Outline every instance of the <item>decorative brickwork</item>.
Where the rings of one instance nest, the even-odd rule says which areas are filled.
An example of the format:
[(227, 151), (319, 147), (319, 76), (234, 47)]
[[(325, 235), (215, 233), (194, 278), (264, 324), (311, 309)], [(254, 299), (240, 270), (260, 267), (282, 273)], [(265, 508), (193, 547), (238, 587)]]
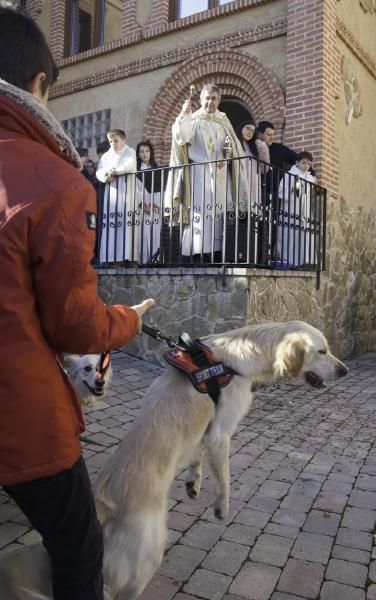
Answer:
[(337, 27), (337, 33), (339, 37), (347, 46), (351, 51), (376, 80), (376, 62), (369, 54), (359, 43), (354, 36), (341, 19), (337, 18), (336, 29)]
[(338, 150), (335, 137), (336, 117), (335, 98), (339, 96), (340, 84), (340, 58), (336, 43), (336, 0), (288, 0), (286, 101), (286, 128), (284, 141), (287, 145), (291, 144), (296, 149), (306, 148), (314, 154), (314, 164), (320, 183), (334, 193), (338, 194)]
[(29, 15), (34, 19), (36, 18), (38, 14), (42, 11), (43, 5), (43, 0), (27, 0), (26, 5), (26, 10)]
[(137, 13), (137, 0), (123, 0), (122, 32), (123, 36), (126, 37), (130, 36), (134, 34), (138, 34), (141, 32), (141, 28), (136, 19)]
[(56, 60), (63, 58), (64, 54), (65, 38), (65, 3), (60, 0), (51, 0), (51, 26), (50, 47), (53, 55)]
[[(217, 51), (227, 48), (235, 48), (261, 40), (277, 37), (285, 34), (287, 29), (286, 21), (282, 20), (276, 22), (264, 24), (247, 31), (228, 35), (218, 40), (199, 43), (192, 47), (184, 49), (180, 48), (142, 60), (138, 60), (119, 67), (110, 68), (96, 74), (55, 86), (51, 92), (50, 97), (55, 98), (99, 85), (105, 84), (135, 75), (182, 62), (191, 58), (195, 55), (199, 55)], [(84, 57), (90, 58), (104, 52), (104, 47), (90, 50), (80, 55), (80, 61)], [(109, 46), (114, 50), (124, 46), (124, 40), (119, 40), (106, 45), (106, 52), (109, 52)], [(70, 57), (57, 62), (60, 67), (77, 61), (77, 57)]]
[(151, 139), (155, 147), (157, 160), (162, 164), (168, 162), (171, 143), (171, 125), (179, 112), (184, 101), (189, 95), (189, 85), (194, 84), (198, 93), (195, 98), (197, 107), (199, 106), (198, 95), (204, 83), (212, 82), (219, 85), (223, 95), (235, 96), (245, 102), (249, 107), (256, 121), (263, 119), (273, 120), (277, 128), (281, 128), (284, 121), (284, 96), (279, 83), (273, 72), (262, 64), (256, 57), (239, 51), (224, 51), (207, 54), (202, 54), (188, 61), (181, 67), (162, 85), (151, 106), (146, 117), (144, 133), (145, 139)]

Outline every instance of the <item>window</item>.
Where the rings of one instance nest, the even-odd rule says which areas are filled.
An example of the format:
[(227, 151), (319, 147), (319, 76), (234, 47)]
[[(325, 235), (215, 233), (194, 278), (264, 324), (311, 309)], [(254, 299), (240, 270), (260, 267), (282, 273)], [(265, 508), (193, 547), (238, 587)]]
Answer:
[(233, 0), (175, 0), (174, 5), (173, 11), (173, 15), (174, 19), (178, 19), (210, 9), (229, 3), (229, 2)]
[(111, 108), (88, 114), (79, 116), (62, 121), (62, 125), (64, 130), (71, 139), (76, 148), (82, 147), (89, 148), (96, 147), (98, 143), (106, 139), (106, 134), (111, 128)]
[(65, 27), (65, 56), (68, 57), (105, 44), (122, 37), (122, 26), (123, 0), (66, 0)]
[(106, 0), (67, 0), (66, 5), (65, 26), (65, 56), (71, 56), (89, 49), (103, 45), (104, 35), (104, 28)]

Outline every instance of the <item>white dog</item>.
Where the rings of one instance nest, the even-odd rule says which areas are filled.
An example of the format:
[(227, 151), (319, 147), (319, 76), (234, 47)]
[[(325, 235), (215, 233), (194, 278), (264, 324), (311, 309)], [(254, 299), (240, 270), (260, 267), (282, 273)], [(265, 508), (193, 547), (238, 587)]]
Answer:
[[(215, 514), (225, 519), (229, 505), (229, 443), (238, 423), (251, 406), (250, 387), (254, 381), (267, 380), (284, 376), (299, 377), (316, 387), (323, 387), (326, 381), (334, 380), (346, 374), (348, 368), (330, 353), (324, 336), (316, 329), (301, 321), (291, 321), (286, 323), (271, 323), (247, 327), (230, 332), (207, 337), (203, 341), (212, 350), (213, 358), (237, 372), (230, 383), (222, 389), (216, 406), (208, 395), (199, 393), (186, 375), (170, 366), (150, 387), (145, 397), (142, 410), (115, 453), (111, 456), (97, 476), (95, 491), (98, 515), (103, 527), (105, 544), (104, 567), (106, 598), (113, 600), (135, 600), (141, 593), (162, 561), (167, 535), (166, 523), (168, 490), (178, 469), (193, 463), (188, 472), (187, 491), (196, 497), (200, 489), (203, 456), (206, 452), (216, 484)], [(34, 551), (26, 548), (23, 558), (19, 556), (9, 560), (0, 572), (0, 590), (7, 589), (7, 600), (50, 600), (49, 595), (32, 595), (31, 589), (36, 590), (35, 556), (26, 560), (25, 553)], [(28, 571), (33, 571), (33, 584), (25, 582)], [(22, 565), (15, 576), (14, 560)]]
[(110, 353), (103, 353), (102, 355), (96, 354), (90, 354), (81, 356), (77, 355), (68, 354), (64, 356), (64, 366), (66, 371), (73, 383), (80, 397), (81, 402), (84, 408), (93, 406), (96, 398), (103, 396), (104, 392), (110, 381), (112, 374), (110, 362)]

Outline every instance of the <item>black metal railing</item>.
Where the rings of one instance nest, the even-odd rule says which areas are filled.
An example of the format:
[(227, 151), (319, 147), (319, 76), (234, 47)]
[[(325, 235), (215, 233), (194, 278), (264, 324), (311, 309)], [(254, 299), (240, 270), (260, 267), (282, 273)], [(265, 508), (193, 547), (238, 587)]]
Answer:
[(248, 157), (147, 170), (118, 177), (104, 187), (98, 218), (98, 262), (102, 265), (176, 266), (199, 265), (238, 265), (254, 267), (321, 271), (325, 269), (326, 214), (326, 190), (313, 182), (310, 176), (308, 180)]

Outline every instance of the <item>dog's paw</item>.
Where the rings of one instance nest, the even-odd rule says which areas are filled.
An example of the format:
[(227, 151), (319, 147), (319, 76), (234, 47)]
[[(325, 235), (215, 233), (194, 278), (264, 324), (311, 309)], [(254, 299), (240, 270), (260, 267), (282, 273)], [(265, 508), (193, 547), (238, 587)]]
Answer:
[(224, 520), (227, 518), (229, 510), (229, 504), (230, 503), (221, 501), (222, 502), (216, 502), (214, 505), (214, 511), (215, 517), (219, 519), (220, 520)]
[(187, 494), (190, 498), (195, 499), (199, 496), (198, 495), (197, 486), (196, 486), (194, 481), (188, 481), (185, 483), (186, 491)]

